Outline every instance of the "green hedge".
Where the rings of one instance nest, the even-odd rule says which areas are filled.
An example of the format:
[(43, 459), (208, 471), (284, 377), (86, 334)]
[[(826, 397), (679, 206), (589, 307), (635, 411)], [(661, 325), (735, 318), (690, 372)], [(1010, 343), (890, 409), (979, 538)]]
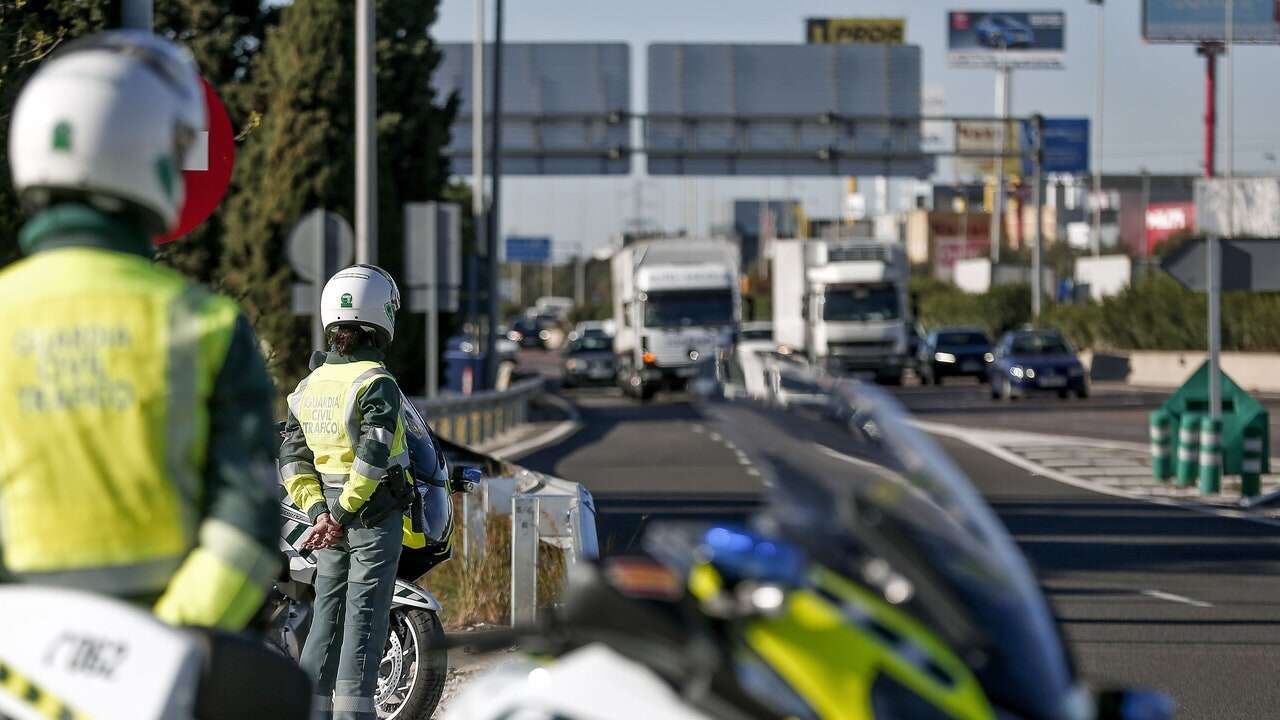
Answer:
[[(1040, 325), (1059, 329), (1079, 348), (1125, 350), (1182, 350), (1203, 348), (1206, 341), (1206, 295), (1189, 291), (1161, 272), (1137, 279), (1128, 289), (1101, 302), (1072, 305), (1045, 303)], [(955, 325), (971, 325), (985, 328), (993, 337), (1030, 321), (1030, 291), (1026, 285), (998, 286), (985, 295), (971, 295), (934, 280), (913, 280), (920, 322), (927, 328)], [(1280, 352), (1280, 293), (1224, 292), (1222, 308), (1222, 341), (1224, 350), (1263, 352)]]

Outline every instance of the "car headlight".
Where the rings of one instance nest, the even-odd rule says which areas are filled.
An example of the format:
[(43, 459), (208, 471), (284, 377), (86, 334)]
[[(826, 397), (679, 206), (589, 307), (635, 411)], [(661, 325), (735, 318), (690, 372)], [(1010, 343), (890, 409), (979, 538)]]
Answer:
[(1037, 376), (1035, 370), (1031, 368), (1027, 368), (1025, 372), (1027, 379), (1033, 379)]
[(984, 354), (983, 358), (985, 362), (990, 363), (994, 361), (994, 355), (989, 352)]
[(576, 370), (582, 367), (581, 361), (577, 359), (568, 359), (565, 366), (569, 370)]
[(934, 354), (934, 358), (937, 362), (944, 363), (955, 363), (956, 359), (954, 354), (945, 352), (937, 352)]
[(1078, 377), (1083, 375), (1083, 367), (1080, 365), (1072, 365), (1068, 370), (1068, 374), (1072, 377)]
[(1010, 368), (1010, 374), (1014, 377), (1018, 379), (1022, 379), (1025, 374), (1023, 368), (1019, 366), (1015, 365)]
[(550, 332), (546, 330), (543, 330), (538, 333), (538, 337), (542, 340), (548, 340), (550, 337)]
[(512, 331), (507, 334), (508, 339), (513, 342), (518, 342), (524, 337), (521, 333), (517, 331)]

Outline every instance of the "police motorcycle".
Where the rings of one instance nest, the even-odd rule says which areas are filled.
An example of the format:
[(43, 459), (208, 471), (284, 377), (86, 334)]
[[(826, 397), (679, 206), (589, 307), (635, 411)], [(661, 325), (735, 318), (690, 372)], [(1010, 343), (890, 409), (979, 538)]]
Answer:
[(642, 553), (574, 566), (563, 601), (533, 627), (453, 639), (480, 651), (518, 644), (526, 654), (472, 683), (447, 707), (446, 720), (703, 718), (833, 720), (1162, 720), (1173, 717), (1172, 701), (1163, 694), (1133, 689), (1092, 690), (1081, 681), (1060, 630), (1023, 554), (959, 468), (929, 438), (911, 425), (894, 399), (873, 387), (825, 378), (783, 358), (745, 361), (730, 355), (714, 365), (714, 376), (694, 383), (706, 397), (696, 405), (705, 422), (746, 452), (764, 482), (766, 503), (742, 524), (673, 522), (650, 525), (641, 540)]
[(312, 684), (294, 661), (268, 649), (259, 636), (200, 628), (179, 628), (163, 624), (144, 608), (107, 597), (76, 591), (27, 585), (0, 585), (0, 720), (235, 720), (261, 717), (276, 720), (308, 720)]
[[(404, 544), (398, 569), (387, 643), (380, 666), (374, 701), (379, 718), (414, 720), (430, 718), (443, 692), (448, 668), (440, 617), (441, 605), (429, 590), (417, 583), (427, 572), (452, 556), (453, 507), (450, 494), (472, 491), (482, 476), (478, 468), (450, 464), (432, 432), (412, 402), (402, 396), (412, 485), (404, 504)], [(317, 561), (313, 551), (302, 547), (312, 528), (310, 519), (282, 492), (283, 525), (280, 543), (287, 563), (267, 602), (268, 640), (282, 652), (296, 660), (300, 657), (311, 622)]]

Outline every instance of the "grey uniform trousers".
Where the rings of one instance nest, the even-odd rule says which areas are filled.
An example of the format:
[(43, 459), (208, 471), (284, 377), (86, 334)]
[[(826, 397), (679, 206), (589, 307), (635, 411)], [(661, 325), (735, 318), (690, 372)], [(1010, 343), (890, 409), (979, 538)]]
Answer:
[(388, 633), (390, 607), (394, 596), (396, 573), (402, 545), (402, 514), (392, 511), (372, 528), (365, 528), (358, 519), (348, 526), (342, 541), (330, 548), (317, 551), (316, 598), (312, 623), (300, 661), (301, 666), (316, 682), (313, 717), (327, 720), (375, 720), (374, 701), (378, 671)]

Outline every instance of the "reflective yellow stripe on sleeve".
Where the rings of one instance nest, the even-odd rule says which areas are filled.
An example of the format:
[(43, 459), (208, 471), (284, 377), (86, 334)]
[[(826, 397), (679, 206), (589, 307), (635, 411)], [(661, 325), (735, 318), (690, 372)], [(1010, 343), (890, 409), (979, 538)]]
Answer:
[(274, 552), (263, 547), (237, 528), (217, 520), (209, 520), (202, 525), (200, 533), (201, 544), (189, 557), (174, 577), (164, 595), (155, 607), (155, 614), (165, 622), (179, 625), (186, 624), (236, 630), (243, 628), (261, 605), (268, 584), (278, 569), (279, 562)]

